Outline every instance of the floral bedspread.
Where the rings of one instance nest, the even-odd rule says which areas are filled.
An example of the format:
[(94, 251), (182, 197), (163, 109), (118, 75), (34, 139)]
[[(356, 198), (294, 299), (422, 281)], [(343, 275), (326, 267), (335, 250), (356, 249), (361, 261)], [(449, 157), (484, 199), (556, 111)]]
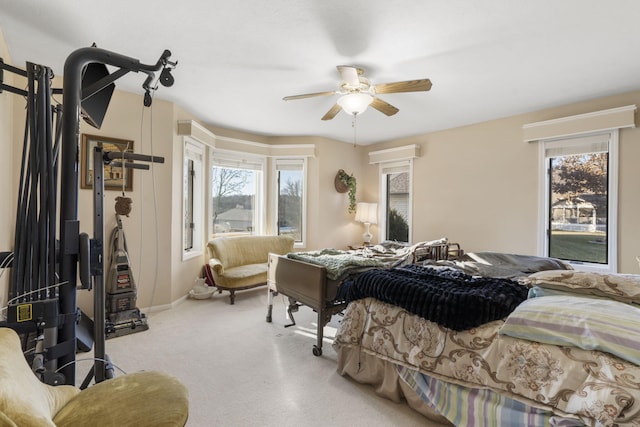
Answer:
[(494, 321), (466, 331), (453, 331), (409, 313), (402, 309), (371, 298), (353, 302), (348, 306), (334, 342), (334, 347), (358, 347), (363, 351), (441, 379), (468, 387), (489, 388), (530, 405), (552, 410), (561, 416), (574, 416), (590, 426), (640, 426), (640, 367), (603, 352), (556, 346), (512, 338), (497, 334), (503, 320)]

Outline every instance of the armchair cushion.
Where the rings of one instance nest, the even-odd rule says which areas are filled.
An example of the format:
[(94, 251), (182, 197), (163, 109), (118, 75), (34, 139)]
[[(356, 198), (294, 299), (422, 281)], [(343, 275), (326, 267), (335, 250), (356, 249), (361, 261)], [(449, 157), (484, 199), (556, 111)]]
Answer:
[(164, 373), (151, 371), (145, 371), (114, 378), (91, 386), (70, 400), (56, 415), (53, 420), (57, 427), (91, 425), (98, 425), (106, 427), (135, 426), (181, 426), (186, 423), (188, 415), (188, 401), (186, 388), (176, 379)]
[(50, 386), (39, 381), (30, 368), (23, 354), (19, 338), (16, 332), (9, 328), (0, 328), (0, 426), (38, 427), (79, 426), (99, 425), (107, 427), (134, 426), (185, 426), (188, 414), (188, 393), (185, 387), (176, 379), (166, 374), (150, 371), (131, 374), (107, 380), (83, 390), (69, 385)]

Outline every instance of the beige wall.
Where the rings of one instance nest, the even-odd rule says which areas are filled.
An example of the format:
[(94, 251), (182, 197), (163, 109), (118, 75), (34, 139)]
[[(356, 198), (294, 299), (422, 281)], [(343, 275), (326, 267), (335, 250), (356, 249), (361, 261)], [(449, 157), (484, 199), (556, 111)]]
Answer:
[[(367, 152), (415, 143), (421, 147), (421, 157), (415, 160), (414, 175), (413, 242), (446, 236), (459, 243), (468, 251), (488, 250), (537, 255), (538, 219), (538, 143), (524, 143), (522, 137), (524, 124), (634, 104), (640, 105), (640, 91), (624, 94), (506, 118), (385, 143), (368, 147)], [(637, 188), (640, 177), (640, 169), (636, 164), (640, 156), (640, 131), (634, 128), (621, 130), (620, 137), (619, 211), (619, 238), (618, 242), (619, 272), (639, 273), (635, 257), (640, 254), (640, 228), (636, 225), (640, 204)], [(368, 188), (378, 188), (378, 165), (369, 165), (366, 175)]]

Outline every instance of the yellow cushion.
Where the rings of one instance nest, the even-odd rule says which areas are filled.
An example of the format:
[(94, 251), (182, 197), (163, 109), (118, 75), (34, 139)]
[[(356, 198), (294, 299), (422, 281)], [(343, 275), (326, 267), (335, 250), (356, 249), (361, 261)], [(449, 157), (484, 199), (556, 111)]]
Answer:
[(31, 427), (48, 426), (56, 426), (52, 421), (53, 416), (73, 397), (80, 393), (80, 389), (72, 386), (63, 385), (54, 387), (42, 383), (32, 372), (23, 354), (19, 338), (16, 332), (9, 328), (0, 328), (0, 411), (3, 415), (0, 420), (11, 420), (15, 425)]
[(184, 426), (188, 417), (188, 392), (184, 385), (172, 376), (157, 371), (146, 371), (126, 375), (107, 380), (92, 386), (84, 390), (68, 403), (54, 418), (55, 425), (59, 427), (69, 427), (97, 425), (104, 427), (119, 427), (130, 426), (134, 427), (153, 426)]

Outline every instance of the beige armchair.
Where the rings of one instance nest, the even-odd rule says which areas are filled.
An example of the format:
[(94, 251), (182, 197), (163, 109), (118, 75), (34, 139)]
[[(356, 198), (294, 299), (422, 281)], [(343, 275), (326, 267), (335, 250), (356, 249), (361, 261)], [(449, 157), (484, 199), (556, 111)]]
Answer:
[(267, 284), (267, 265), (269, 252), (283, 255), (293, 251), (294, 239), (289, 236), (253, 236), (217, 237), (208, 242), (208, 247), (210, 255), (209, 266), (212, 272), (215, 285), (220, 291), (225, 290), (230, 291), (230, 304), (234, 304), (235, 298), (235, 291), (252, 288)]
[(69, 385), (51, 386), (40, 382), (32, 372), (23, 354), (19, 338), (14, 330), (0, 327), (0, 427), (98, 426), (105, 427), (184, 426), (188, 416), (188, 393), (185, 387), (176, 379), (164, 373), (149, 371), (130, 374), (103, 381), (84, 390)]

